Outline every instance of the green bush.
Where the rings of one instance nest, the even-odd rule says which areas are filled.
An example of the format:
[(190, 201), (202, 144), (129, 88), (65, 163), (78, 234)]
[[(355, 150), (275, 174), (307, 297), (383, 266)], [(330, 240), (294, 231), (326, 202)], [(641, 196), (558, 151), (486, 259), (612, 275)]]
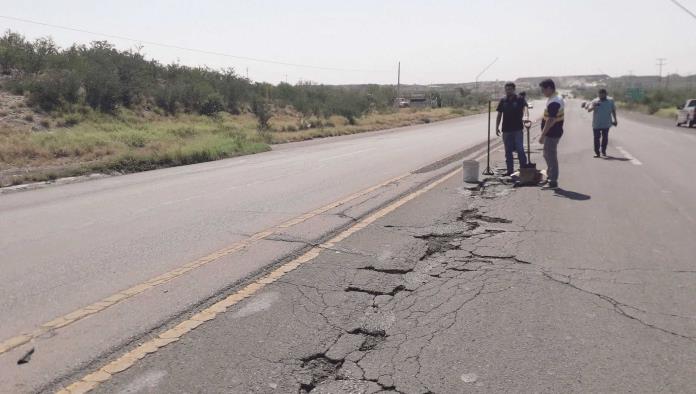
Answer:
[(37, 106), (46, 111), (51, 111), (59, 109), (65, 103), (76, 103), (78, 99), (80, 84), (73, 72), (61, 70), (51, 70), (37, 77), (27, 86), (30, 92), (29, 101), (30, 105)]
[(139, 52), (118, 50), (106, 41), (95, 41), (88, 45), (75, 45), (61, 50), (49, 39), (28, 41), (19, 34), (8, 32), (0, 38), (0, 67), (3, 73), (17, 75), (6, 85), (15, 93), (28, 93), (33, 104), (47, 111), (55, 111), (77, 105), (87, 105), (100, 112), (113, 113), (120, 107), (130, 108), (141, 103), (154, 103), (153, 110), (172, 115), (182, 112), (210, 115), (223, 111), (235, 114), (250, 110), (257, 116), (260, 128), (267, 129), (272, 107), (281, 108), (291, 106), (308, 118), (313, 116), (327, 118), (332, 115), (342, 115), (353, 125), (359, 117), (372, 110), (383, 111), (390, 109), (395, 93), (394, 87), (374, 85), (345, 87), (301, 83), (294, 85), (283, 83), (276, 86), (266, 83), (252, 83), (236, 74), (233, 69), (213, 70), (203, 67), (190, 67), (177, 64), (165, 65), (145, 59)]
[(81, 120), (80, 116), (76, 114), (72, 113), (65, 115), (63, 119), (63, 125), (66, 127), (71, 127), (77, 125)]
[(206, 98), (201, 107), (200, 112), (203, 115), (207, 115), (209, 116), (225, 110), (224, 99), (219, 93), (212, 93)]
[(258, 126), (259, 130), (269, 130), (269, 121), (272, 115), (270, 109), (270, 105), (266, 102), (262, 100), (258, 99), (253, 102), (252, 107), (252, 111), (258, 119), (259, 124)]

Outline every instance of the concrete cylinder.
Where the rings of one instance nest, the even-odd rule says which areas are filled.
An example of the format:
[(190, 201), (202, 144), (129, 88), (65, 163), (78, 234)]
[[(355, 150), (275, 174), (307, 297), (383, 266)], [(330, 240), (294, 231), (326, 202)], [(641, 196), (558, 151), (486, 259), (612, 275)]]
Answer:
[(478, 161), (474, 160), (465, 160), (462, 164), (463, 174), (463, 178), (464, 182), (469, 183), (479, 183), (479, 165)]

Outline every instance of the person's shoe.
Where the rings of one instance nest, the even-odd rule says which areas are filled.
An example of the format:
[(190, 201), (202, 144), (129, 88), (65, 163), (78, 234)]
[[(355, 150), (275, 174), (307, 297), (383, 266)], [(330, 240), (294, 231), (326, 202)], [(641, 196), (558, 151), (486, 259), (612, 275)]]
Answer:
[(595, 158), (600, 158), (600, 154), (599, 153), (595, 153), (594, 159)]
[(605, 157), (607, 157), (607, 153), (606, 152), (602, 152), (602, 155)]
[(553, 189), (558, 188), (558, 182), (556, 181), (551, 181), (548, 183), (548, 187)]

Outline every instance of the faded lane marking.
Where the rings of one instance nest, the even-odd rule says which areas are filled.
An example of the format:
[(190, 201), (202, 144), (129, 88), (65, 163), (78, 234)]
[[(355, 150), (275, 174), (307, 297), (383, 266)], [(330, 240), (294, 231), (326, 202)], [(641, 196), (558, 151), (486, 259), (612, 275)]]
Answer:
[(136, 296), (148, 290), (171, 281), (187, 273), (219, 259), (240, 251), (263, 239), (292, 227), (370, 193), (378, 189), (394, 183), (411, 174), (407, 173), (391, 179), (353, 194), (342, 199), (294, 218), (270, 228), (254, 234), (227, 247), (141, 283), (119, 292), (89, 305), (47, 322), (30, 332), (20, 334), (0, 342), (0, 355), (26, 343), (41, 336), (72, 324), (86, 317), (100, 312), (118, 303)]
[(245, 306), (236, 312), (231, 316), (234, 318), (241, 318), (253, 315), (257, 313), (261, 312), (270, 308), (273, 303), (279, 299), (279, 293), (275, 292), (267, 292), (255, 297), (253, 301), (248, 302)]
[(325, 158), (318, 160), (318, 162), (323, 162), (330, 161), (356, 155), (362, 153), (375, 150), (375, 148), (367, 148), (369, 149), (365, 149), (357, 151), (340, 154)]
[(154, 391), (154, 390), (166, 376), (167, 372), (163, 370), (155, 370), (153, 371), (149, 371), (135, 378), (123, 389), (117, 392), (120, 394), (126, 394), (149, 393)]
[(642, 165), (642, 162), (641, 162), (633, 156), (627, 151), (623, 148), (618, 146), (615, 148), (620, 151), (625, 158), (630, 160), (629, 161), (633, 164), (638, 166)]
[(461, 168), (457, 168), (442, 177), (382, 208), (358, 222), (329, 240), (311, 249), (304, 254), (283, 265), (231, 295), (196, 314), (170, 329), (163, 332), (157, 337), (125, 353), (118, 358), (57, 392), (59, 394), (69, 394), (86, 393), (112, 378), (116, 374), (129, 368), (149, 354), (154, 353), (171, 343), (175, 342), (205, 322), (215, 319), (218, 314), (225, 313), (227, 309), (257, 293), (267, 285), (275, 282), (286, 274), (315, 259), (323, 250), (334, 248), (337, 244), (412, 200), (429, 191), (461, 172)]

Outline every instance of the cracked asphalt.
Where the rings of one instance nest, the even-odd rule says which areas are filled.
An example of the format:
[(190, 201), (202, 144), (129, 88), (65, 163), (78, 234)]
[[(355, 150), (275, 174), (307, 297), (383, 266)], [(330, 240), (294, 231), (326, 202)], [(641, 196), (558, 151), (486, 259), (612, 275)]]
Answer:
[[(686, 157), (669, 157), (670, 145), (642, 149), (637, 139), (652, 139), (654, 130), (626, 120), (623, 125), (635, 133), (614, 132), (612, 144), (621, 144), (644, 162), (643, 167), (621, 160), (592, 159), (591, 132), (582, 132), (588, 121), (586, 114), (570, 108), (568, 131), (561, 143), (561, 189), (513, 188), (505, 179), (493, 176), (480, 187), (465, 187), (457, 176), (321, 253), (314, 261), (298, 268), (256, 294), (101, 385), (96, 392), (201, 393), (441, 393), (486, 392), (696, 392), (696, 225), (691, 217), (695, 202), (681, 197), (692, 195), (693, 187), (685, 179), (666, 176), (660, 169)], [(691, 136), (676, 131), (663, 137), (668, 141), (690, 141)], [(276, 241), (310, 242), (280, 235)], [(539, 146), (534, 147), (533, 160), (538, 162)]]

